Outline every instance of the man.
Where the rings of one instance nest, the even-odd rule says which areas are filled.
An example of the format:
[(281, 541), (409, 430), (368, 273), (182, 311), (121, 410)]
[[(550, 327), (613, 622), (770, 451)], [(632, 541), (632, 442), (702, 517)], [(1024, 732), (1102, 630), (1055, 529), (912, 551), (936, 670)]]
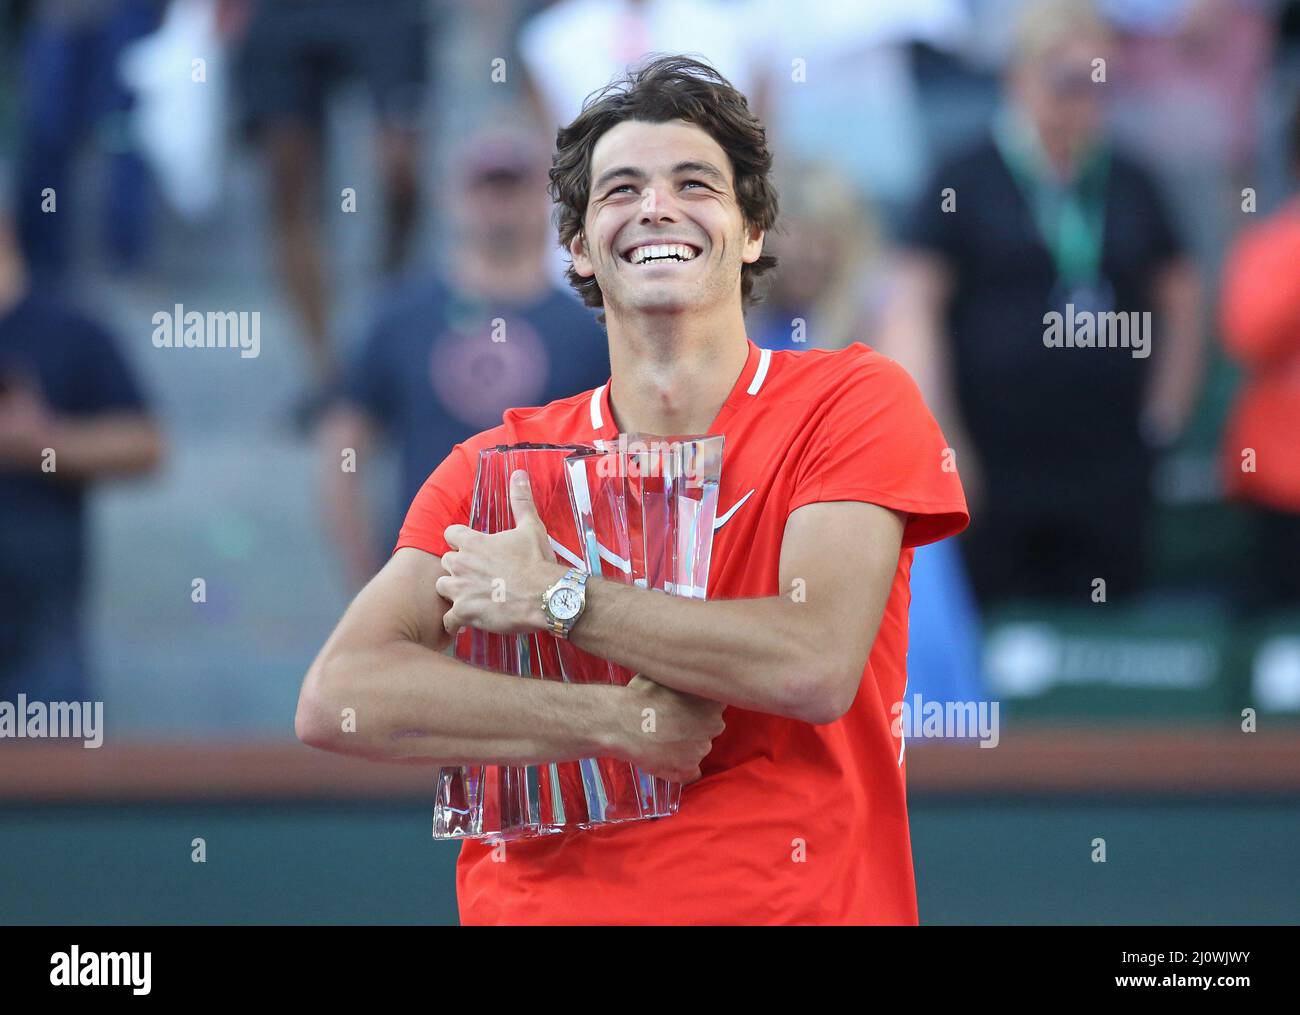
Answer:
[[(1143, 586), (1143, 553), (1153, 457), (1178, 439), (1195, 405), (1202, 360), (1199, 283), (1150, 176), (1111, 145), (1105, 133), (1102, 102), (1107, 41), (1105, 26), (1087, 2), (1054, 0), (1025, 7), (1007, 77), (1007, 100), (988, 135), (936, 171), (903, 238), (908, 248), (878, 349), (908, 366), (955, 446), (969, 496), (985, 500), (979, 521), (963, 541), (976, 590), (984, 602), (1028, 596), (1087, 603), (1100, 577), (1112, 598), (1134, 593)], [(1144, 348), (1047, 345), (1049, 314), (1095, 323), (1115, 313), (1150, 325)]]
[[(340, 452), (348, 447), (364, 457), (381, 431), (398, 442), (400, 457), (399, 501), (402, 513), (447, 449), (500, 419), (505, 408), (540, 404), (601, 383), (609, 374), (605, 335), (590, 311), (550, 279), (547, 246), (549, 227), (545, 179), (548, 153), (528, 135), (496, 129), (472, 136), (460, 151), (457, 183), (447, 201), (454, 234), (433, 278), (422, 274), (405, 284), (386, 301), (355, 365), (346, 376), (341, 404), (324, 419), (321, 436), (326, 501), (335, 538), (357, 589), (372, 577), (381, 562), (358, 479), (365, 470), (343, 471)], [(400, 515), (384, 528), (390, 535), (400, 524)]]
[[(397, 270), (406, 258), (419, 212), (420, 119), (428, 73), (425, 52), (429, 30), (426, 5), (419, 0), (389, 0), (381, 15), (363, 0), (226, 0), (222, 7), (235, 35), (243, 33), (235, 65), (236, 83), (246, 123), (266, 155), (277, 252), (289, 292), (299, 314), (315, 383), (329, 384), (336, 374), (335, 350), (331, 346), (330, 297), (321, 251), (327, 247), (319, 193), (323, 179), (322, 150), (327, 104), (340, 83), (359, 78), (369, 91), (376, 122), (375, 150), (381, 179), (384, 226), (382, 265), (388, 273)], [(319, 406), (315, 392), (296, 406), (300, 419), (310, 419)]]
[[(17, 226), (28, 272), (44, 287), (67, 284), (74, 227), (87, 213), (79, 213), (75, 168), (81, 142), (89, 135), (100, 148), (100, 157), (105, 167), (102, 203), (103, 242), (114, 269), (129, 269), (137, 265), (147, 248), (153, 215), (152, 184), (146, 164), (134, 144), (128, 125), (136, 99), (120, 75), (118, 64), (128, 47), (156, 30), (166, 5), (164, 0), (39, 0), (32, 4), (21, 47), (21, 103), (22, 155), (19, 169)], [(51, 194), (57, 202), (57, 214), (50, 205)]]
[[(608, 383), (541, 408), (507, 412), (501, 425), (455, 447), (412, 503), (391, 561), (355, 600), (307, 673), (295, 724), (308, 744), (344, 753), (403, 762), (526, 764), (604, 755), (687, 784), (678, 815), (510, 844), (505, 862), (494, 862), (490, 845), (466, 842), (457, 873), (463, 923), (915, 923), (917, 916), (905, 801), (904, 750), (891, 731), (891, 710), (904, 691), (908, 573), (914, 546), (959, 532), (968, 515), (941, 433), (903, 368), (856, 343), (840, 351), (763, 352), (746, 337), (743, 313), (757, 275), (775, 264), (762, 248), (777, 211), (764, 132), (739, 93), (709, 67), (682, 57), (661, 57), (597, 96), (558, 137), (551, 178), (572, 284), (588, 303), (605, 308), (612, 370)], [(524, 482), (511, 484), (515, 528), (489, 537), (466, 528), (477, 450), (500, 443), (610, 439), (630, 431), (658, 434), (722, 434), (726, 443), (706, 603), (591, 578), (566, 621), (554, 600), (566, 569), (556, 563)], [(439, 654), (463, 625), (496, 632), (548, 630), (555, 622), (579, 648), (639, 673), (627, 686), (571, 685), (492, 674)], [(357, 709), (357, 733), (340, 731), (344, 707)], [(656, 733), (641, 733), (646, 708), (654, 709)]]
[(0, 617), (0, 700), (12, 700), (21, 691), (34, 700), (57, 701), (86, 700), (90, 680), (82, 642), (82, 594), (87, 551), (86, 502), (89, 486), (100, 479), (149, 471), (160, 461), (162, 442), (135, 379), (109, 336), (97, 325), (33, 290), (5, 208), (4, 181), (0, 178)]
[[(619, 74), (626, 66), (645, 59), (648, 54), (687, 51), (700, 55), (749, 96), (752, 109), (756, 94), (767, 90), (757, 71), (752, 32), (736, 30), (738, 17), (748, 21), (754, 14), (721, 0), (563, 0), (546, 6), (523, 23), (518, 34), (518, 48), (525, 67), (524, 94), (536, 115), (549, 131), (576, 116), (587, 96)], [(583, 54), (581, 61), (573, 58), (575, 51)]]

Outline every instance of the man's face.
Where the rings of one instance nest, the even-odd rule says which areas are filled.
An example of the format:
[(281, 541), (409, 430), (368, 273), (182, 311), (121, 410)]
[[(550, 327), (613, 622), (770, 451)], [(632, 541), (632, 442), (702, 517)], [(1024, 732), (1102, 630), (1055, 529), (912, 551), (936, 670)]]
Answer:
[(575, 270), (583, 277), (596, 277), (607, 309), (616, 314), (621, 310), (674, 313), (740, 299), (740, 266), (756, 261), (762, 252), (763, 232), (746, 228), (734, 190), (733, 169), (725, 152), (707, 132), (683, 120), (658, 123), (625, 120), (599, 138), (591, 155), (591, 186), (583, 230), (570, 245)]
[(1075, 156), (1092, 142), (1102, 128), (1102, 110), (1101, 97), (1105, 84), (1093, 81), (1093, 59), (1109, 56), (1102, 41), (1080, 38), (1059, 46), (1049, 54), (1022, 65), (1016, 75), (1015, 88), (1018, 99), (1034, 121), (1045, 144)]
[(525, 246), (530, 249), (542, 243), (549, 228), (549, 200), (544, 173), (484, 173), (467, 182), (458, 197), (455, 207), (461, 239), (495, 251), (510, 250)]

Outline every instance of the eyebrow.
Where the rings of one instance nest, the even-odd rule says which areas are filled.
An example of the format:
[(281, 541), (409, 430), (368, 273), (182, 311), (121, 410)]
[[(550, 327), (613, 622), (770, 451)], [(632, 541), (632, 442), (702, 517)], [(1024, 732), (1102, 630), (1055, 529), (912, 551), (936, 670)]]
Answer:
[[(699, 161), (684, 161), (676, 164), (671, 171), (673, 175), (692, 173), (710, 178), (725, 187), (728, 181), (725, 175), (710, 163)], [(616, 179), (625, 177), (640, 181), (647, 179), (644, 171), (632, 166), (623, 166), (608, 170), (599, 177), (592, 186), (592, 191), (601, 191), (607, 185)]]

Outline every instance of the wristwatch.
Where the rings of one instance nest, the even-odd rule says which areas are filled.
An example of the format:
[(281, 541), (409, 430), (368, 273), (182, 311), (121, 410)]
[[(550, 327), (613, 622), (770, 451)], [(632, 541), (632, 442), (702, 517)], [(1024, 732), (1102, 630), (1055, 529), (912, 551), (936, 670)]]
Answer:
[(557, 636), (566, 639), (585, 609), (586, 603), (586, 584), (589, 573), (576, 568), (571, 568), (558, 581), (542, 594), (542, 608), (550, 631)]

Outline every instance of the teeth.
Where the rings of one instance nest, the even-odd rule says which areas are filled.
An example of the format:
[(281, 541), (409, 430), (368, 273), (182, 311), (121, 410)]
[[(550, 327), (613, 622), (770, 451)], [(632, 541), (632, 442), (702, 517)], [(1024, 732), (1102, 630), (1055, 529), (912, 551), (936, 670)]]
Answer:
[(661, 245), (650, 245), (639, 247), (633, 250), (629, 258), (632, 263), (639, 264), (651, 259), (674, 257), (681, 261), (688, 261), (696, 257), (696, 252), (690, 247), (684, 244), (663, 244)]

